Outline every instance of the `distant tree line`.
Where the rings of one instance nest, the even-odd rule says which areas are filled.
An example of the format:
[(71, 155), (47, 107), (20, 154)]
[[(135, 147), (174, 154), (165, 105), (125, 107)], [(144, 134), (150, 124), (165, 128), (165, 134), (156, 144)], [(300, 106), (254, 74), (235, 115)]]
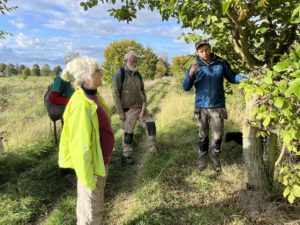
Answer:
[(46, 64), (41, 67), (37, 64), (32, 65), (31, 69), (22, 64), (18, 64), (16, 65), (9, 63), (10, 64), (0, 63), (0, 77), (20, 76), (19, 75), (26, 77), (31, 76), (54, 76), (58, 74), (62, 71), (61, 67), (57, 64), (52, 70), (48, 64)]

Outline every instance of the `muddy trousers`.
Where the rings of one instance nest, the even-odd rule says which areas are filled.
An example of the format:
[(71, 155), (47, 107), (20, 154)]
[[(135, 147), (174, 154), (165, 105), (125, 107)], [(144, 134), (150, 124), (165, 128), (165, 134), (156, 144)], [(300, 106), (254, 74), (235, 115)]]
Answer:
[(147, 136), (148, 137), (147, 142), (147, 143), (149, 150), (153, 152), (157, 150), (156, 139), (156, 126), (151, 114), (146, 110), (145, 109), (144, 116), (140, 118), (141, 108), (129, 108), (129, 109), (125, 114), (126, 116), (126, 120), (122, 122), (121, 126), (123, 130), (124, 135), (123, 136), (122, 144), (123, 154), (126, 157), (131, 156), (133, 153), (133, 133), (136, 122), (139, 121), (139, 122), (146, 131)]
[(96, 188), (93, 190), (88, 189), (82, 185), (78, 180), (77, 183), (77, 206), (76, 210), (77, 218), (77, 225), (100, 225), (103, 223), (104, 201), (104, 192), (106, 181), (106, 177), (96, 176), (97, 181), (96, 184)]
[(199, 142), (199, 157), (200, 159), (208, 155), (209, 151), (209, 129), (211, 132), (211, 136), (210, 151), (212, 157), (219, 157), (220, 150), (223, 136), (224, 132), (224, 121), (227, 117), (227, 113), (225, 108), (219, 108), (207, 109), (201, 108), (195, 110), (195, 116), (198, 130)]

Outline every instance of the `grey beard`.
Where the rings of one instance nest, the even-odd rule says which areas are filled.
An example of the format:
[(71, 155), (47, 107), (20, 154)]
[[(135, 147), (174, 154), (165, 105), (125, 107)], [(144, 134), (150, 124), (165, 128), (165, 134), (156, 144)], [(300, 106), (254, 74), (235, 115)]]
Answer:
[(137, 66), (135, 67), (127, 66), (128, 69), (132, 72), (136, 72), (137, 70)]

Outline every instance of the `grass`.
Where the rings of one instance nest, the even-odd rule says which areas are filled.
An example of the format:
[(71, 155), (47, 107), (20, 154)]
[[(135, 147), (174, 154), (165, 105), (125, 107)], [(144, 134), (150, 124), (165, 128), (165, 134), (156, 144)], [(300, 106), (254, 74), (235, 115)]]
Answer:
[(26, 81), (19, 77), (11, 77), (7, 78), (1, 78), (0, 87), (0, 132), (6, 132), (5, 137), (8, 142), (4, 145), (6, 151), (13, 151), (31, 143), (34, 143), (44, 139), (48, 138), (51, 132), (50, 122), (43, 104), (43, 96), (48, 86), (54, 78), (50, 77), (29, 77)]
[[(172, 92), (172, 90), (161, 103), (159, 108), (162, 109), (157, 116), (158, 134), (158, 138), (160, 146), (160, 153), (157, 155), (149, 155), (148, 159), (143, 163), (143, 168), (137, 171), (138, 175), (137, 180), (138, 187), (134, 188), (134, 192), (130, 192), (122, 198), (114, 200), (114, 204), (113, 212), (117, 211), (122, 208), (123, 215), (119, 213), (109, 218), (107, 224), (219, 224), (227, 218), (228, 224), (237, 224), (242, 221), (246, 221), (239, 208), (235, 206), (223, 209), (223, 205), (234, 205), (239, 187), (239, 178), (242, 174), (238, 166), (234, 165), (228, 168), (224, 168), (224, 174), (217, 176), (211, 167), (202, 173), (200, 173), (196, 170), (197, 158), (197, 136), (192, 114), (193, 110), (193, 100), (189, 94)], [(227, 173), (231, 173), (235, 168), (235, 176), (227, 176)], [(124, 205), (130, 205), (130, 208), (123, 208)], [(231, 214), (237, 215), (230, 219)], [(176, 99), (176, 105), (173, 103)]]
[(52, 206), (56, 199), (70, 188), (70, 184), (67, 183), (61, 174), (57, 165), (56, 149), (54, 149), (51, 143), (45, 142), (30, 146), (32, 148), (21, 149), (19, 154), (14, 152), (3, 155), (0, 158), (1, 172), (1, 189), (0, 200), (1, 204), (0, 217), (0, 224), (27, 224), (35, 220), (40, 216), (46, 213)]
[[(283, 204), (279, 198), (276, 203), (270, 203), (269, 209), (258, 215), (249, 215), (238, 205), (238, 200), (243, 178), (242, 148), (234, 142), (223, 143), (221, 158), (223, 169), (222, 174), (216, 174), (210, 163), (206, 170), (202, 172), (197, 171), (197, 136), (195, 122), (193, 116), (193, 106), (194, 94), (175, 91), (174, 84), (169, 80), (163, 80), (148, 82), (146, 86), (149, 105), (149, 109), (153, 112), (156, 120), (159, 148), (159, 153), (152, 154), (147, 150), (145, 132), (140, 126), (136, 126), (134, 138), (134, 146), (136, 165), (129, 167), (121, 167), (120, 161), (122, 132), (119, 128), (119, 120), (117, 115), (113, 115), (112, 120), (113, 128), (117, 142), (116, 149), (112, 156), (105, 194), (105, 225), (194, 225), (221, 224), (227, 225), (282, 224), (299, 220), (299, 207)], [(60, 173), (57, 163), (57, 148), (53, 145), (52, 134), (49, 128), (49, 121), (43, 109), (42, 96), (52, 78), (30, 78), (25, 81), (14, 78), (3, 79), (0, 85), (0, 102), (5, 109), (0, 114), (1, 130), (5, 129), (8, 133), (9, 147), (0, 158), (0, 225), (15, 224), (71, 225), (76, 223), (76, 189), (68, 179)], [(228, 96), (227, 102), (229, 117), (225, 125), (226, 131), (238, 131), (241, 122), (243, 106), (240, 102), (238, 90), (233, 96)], [(110, 88), (104, 87), (99, 90), (112, 108), (113, 107)], [(19, 132), (26, 127), (29, 132)], [(35, 106), (30, 102), (34, 98)], [(16, 129), (18, 135), (12, 135)], [(30, 118), (30, 123), (25, 122)], [(9, 99), (11, 95), (15, 98)], [(12, 122), (13, 127), (9, 126)]]

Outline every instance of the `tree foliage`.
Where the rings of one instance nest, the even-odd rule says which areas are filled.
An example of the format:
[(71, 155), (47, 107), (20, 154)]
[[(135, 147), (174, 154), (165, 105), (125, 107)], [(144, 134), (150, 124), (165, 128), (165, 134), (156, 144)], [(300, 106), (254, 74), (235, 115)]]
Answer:
[(156, 69), (156, 65), (158, 61), (158, 57), (150, 47), (146, 47), (148, 48), (142, 48), (142, 54), (140, 55), (138, 64), (140, 73), (141, 73), (144, 79), (154, 79)]
[(6, 64), (4, 63), (0, 63), (0, 72), (4, 72), (6, 67)]
[[(280, 61), (271, 68), (266, 70), (264, 75), (244, 83), (240, 86), (246, 91), (246, 99), (254, 93), (260, 96), (257, 107), (252, 111), (256, 118), (256, 121), (252, 125), (259, 127), (260, 133), (261, 136), (266, 137), (273, 133), (277, 133), (278, 134), (283, 145), (283, 149), (289, 149), (293, 155), (300, 155), (300, 80), (300, 45), (297, 45), (288, 55), (284, 55)], [(300, 169), (299, 165), (295, 164), (294, 165), (284, 166), (281, 170), (280, 180), (286, 187), (284, 194), (290, 202), (294, 201), (295, 197), (300, 197)]]
[[(176, 18), (183, 28), (190, 28), (203, 31), (204, 35), (213, 38), (216, 46), (220, 51), (230, 53), (234, 52), (240, 55), (249, 66), (260, 66), (264, 64), (272, 65), (273, 61), (277, 62), (280, 55), (288, 51), (295, 40), (299, 40), (297, 34), (299, 26), (298, 11), (293, 14), (293, 10), (298, 6), (298, 0), (289, 0), (285, 1), (279, 0), (214, 0), (208, 1), (204, 0), (194, 1), (145, 0), (141, 1), (130, 0), (126, 1), (122, 1), (120, 8), (113, 8), (109, 10), (111, 15), (119, 20), (132, 21), (136, 16), (137, 10), (147, 7), (151, 10), (158, 9), (164, 21), (172, 17)], [(86, 10), (100, 3), (116, 3), (116, 1), (104, 0), (89, 0), (81, 3), (81, 6)], [(184, 36), (187, 41), (195, 40), (199, 37), (193, 33)]]
[(169, 74), (170, 66), (168, 62), (166, 62), (168, 61), (162, 58), (159, 58), (157, 63), (156, 66), (155, 78), (162, 78), (164, 76), (168, 76)]
[(138, 69), (144, 79), (153, 79), (154, 77), (157, 60), (157, 56), (156, 55), (151, 48), (145, 48), (134, 40), (128, 40), (124, 39), (124, 40), (113, 42), (104, 50), (104, 54), (105, 60), (103, 64), (104, 73), (103, 75), (103, 79), (106, 83), (111, 84), (112, 77), (116, 72), (124, 63), (124, 58), (125, 54), (129, 51), (135, 51), (138, 55)]
[(171, 70), (176, 80), (177, 88), (178, 89), (182, 89), (182, 87), (181, 86), (187, 70), (191, 64), (195, 61), (196, 57), (192, 55), (181, 55), (183, 56), (178, 56), (173, 58), (171, 66)]
[(5, 68), (4, 73), (6, 76), (10, 76), (17, 75), (18, 73), (17, 69), (16, 69), (15, 65), (11, 64), (7, 64)]
[(49, 65), (47, 64), (45, 64), (41, 69), (40, 74), (41, 72), (41, 76), (49, 76), (51, 74), (51, 70)]
[(54, 67), (51, 73), (52, 76), (55, 76), (61, 73), (62, 72), (62, 68), (58, 65)]
[(22, 72), (25, 68), (25, 65), (21, 64), (22, 65), (17, 65), (17, 68), (18, 74), (22, 74)]
[(40, 70), (40, 68), (38, 64), (34, 64), (32, 67), (31, 72), (31, 76), (40, 76), (41, 75)]
[(22, 72), (22, 76), (24, 80), (26, 79), (31, 75), (30, 70), (28, 67), (25, 67)]
[[(0, 0), (0, 11), (3, 16), (6, 12), (9, 12), (16, 9), (18, 7), (14, 6), (16, 7), (8, 7), (7, 4), (8, 0)], [(8, 33), (2, 30), (0, 30), (0, 39), (1, 39), (5, 38), (8, 34)]]

